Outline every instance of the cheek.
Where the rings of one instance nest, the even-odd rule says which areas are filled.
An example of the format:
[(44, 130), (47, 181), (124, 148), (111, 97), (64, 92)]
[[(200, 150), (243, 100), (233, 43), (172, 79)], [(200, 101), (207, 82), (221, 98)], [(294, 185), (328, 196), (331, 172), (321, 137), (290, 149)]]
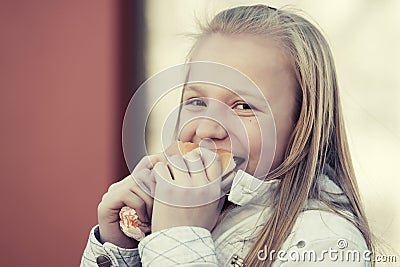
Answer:
[(242, 144), (248, 141), (249, 145), (249, 151), (250, 149), (248, 156), (249, 157), (248, 162), (246, 168), (246, 172), (253, 175), (255, 171), (260, 158), (262, 141), (260, 128), (255, 118), (250, 118), (252, 119), (244, 119), (243, 122), (245, 126), (247, 134), (247, 139), (249, 140), (242, 140)]
[(293, 120), (286, 116), (285, 120), (277, 120), (277, 137), (276, 152), (276, 156), (274, 162), (274, 166), (276, 167), (282, 163), (284, 159), (284, 155), (288, 145), (290, 137), (293, 131), (295, 125), (294, 124)]
[(250, 155), (249, 154), (250, 159), (255, 158), (259, 158), (260, 153), (261, 149), (262, 139), (260, 128), (256, 120), (256, 119), (253, 118), (248, 120), (245, 124), (246, 129), (248, 136), (249, 141)]
[(254, 117), (246, 123), (246, 125), (250, 147), (249, 161), (247, 166), (246, 171), (253, 175), (257, 177), (262, 177), (266, 175), (269, 171), (271, 167), (274, 157), (275, 153), (276, 137), (276, 131), (274, 122), (272, 118), (267, 116), (258, 119), (258, 123)]

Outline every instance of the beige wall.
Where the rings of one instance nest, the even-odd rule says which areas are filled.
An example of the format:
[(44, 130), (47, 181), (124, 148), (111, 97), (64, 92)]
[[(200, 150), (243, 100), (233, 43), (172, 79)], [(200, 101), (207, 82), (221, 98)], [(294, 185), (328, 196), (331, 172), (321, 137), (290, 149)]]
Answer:
[[(400, 32), (397, 27), (400, 23), (400, 1), (395, 0), (377, 1), (310, 1), (269, 1), (270, 5), (277, 7), (289, 4), (296, 8), (303, 9), (323, 30), (330, 44), (335, 57), (351, 150), (362, 195), (372, 229), (376, 235), (394, 249), (400, 252), (400, 195), (399, 191), (400, 175), (397, 167), (400, 163), (400, 75), (399, 71), (400, 53)], [(256, 3), (261, 1), (218, 1), (178, 0), (162, 1), (150, 0), (148, 4), (147, 18), (148, 30), (147, 74), (150, 76), (170, 66), (183, 62), (192, 42), (180, 34), (195, 31), (194, 15), (203, 18), (220, 10), (234, 5)], [(163, 120), (163, 115), (168, 108), (160, 106), (154, 113), (152, 139), (148, 142), (152, 151), (159, 150), (159, 137), (157, 133)], [(164, 102), (176, 101), (176, 96), (172, 96)]]

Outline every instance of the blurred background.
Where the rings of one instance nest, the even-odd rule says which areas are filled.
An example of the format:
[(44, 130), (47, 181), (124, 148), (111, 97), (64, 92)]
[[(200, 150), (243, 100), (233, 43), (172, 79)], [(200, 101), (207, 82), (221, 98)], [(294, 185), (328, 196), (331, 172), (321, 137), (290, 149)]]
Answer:
[[(400, 254), (400, 195), (399, 191), (400, 175), (397, 167), (400, 162), (400, 80), (398, 64), (400, 60), (400, 16), (400, 1), (394, 0), (372, 1), (368, 0), (302, 1), (170, 0), (166, 1), (92, 0), (50, 1), (0, 0), (0, 119), (1, 127), (0, 150), (0, 202), (2, 211), (0, 233), (2, 266), (78, 266), (91, 226), (96, 224), (97, 205), (108, 186), (129, 173), (122, 154), (121, 133), (124, 112), (131, 97), (143, 81), (166, 68), (183, 62), (193, 42), (183, 34), (197, 31), (195, 18), (205, 19), (223, 9), (242, 4), (265, 3), (276, 7), (289, 6), (304, 10), (306, 16), (321, 27), (331, 46), (336, 63), (351, 150), (360, 188), (371, 226), (381, 245), (390, 249), (387, 254)], [(175, 93), (164, 98), (151, 114), (152, 118), (149, 128), (149, 152), (160, 150), (160, 128), (165, 112), (178, 101)]]

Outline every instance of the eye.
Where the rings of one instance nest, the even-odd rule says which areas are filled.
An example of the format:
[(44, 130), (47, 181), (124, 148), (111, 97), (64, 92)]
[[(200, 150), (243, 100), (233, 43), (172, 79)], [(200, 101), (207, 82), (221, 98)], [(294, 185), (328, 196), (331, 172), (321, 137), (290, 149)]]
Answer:
[(205, 107), (207, 106), (205, 102), (205, 101), (200, 98), (191, 98), (193, 99), (186, 100), (184, 104), (186, 105), (184, 106), (190, 106)]
[(234, 108), (238, 110), (253, 110), (253, 109), (249, 104), (245, 103), (240, 103), (236, 104)]

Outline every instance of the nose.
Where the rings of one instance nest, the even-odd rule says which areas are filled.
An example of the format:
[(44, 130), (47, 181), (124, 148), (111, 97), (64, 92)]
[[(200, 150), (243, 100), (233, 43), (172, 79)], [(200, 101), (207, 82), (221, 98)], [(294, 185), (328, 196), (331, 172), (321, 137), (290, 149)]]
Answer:
[(210, 119), (200, 119), (197, 126), (196, 130), (196, 134), (198, 138), (202, 140), (205, 139), (217, 139), (221, 140), (227, 138), (228, 134), (224, 127), (218, 122), (214, 120)]

